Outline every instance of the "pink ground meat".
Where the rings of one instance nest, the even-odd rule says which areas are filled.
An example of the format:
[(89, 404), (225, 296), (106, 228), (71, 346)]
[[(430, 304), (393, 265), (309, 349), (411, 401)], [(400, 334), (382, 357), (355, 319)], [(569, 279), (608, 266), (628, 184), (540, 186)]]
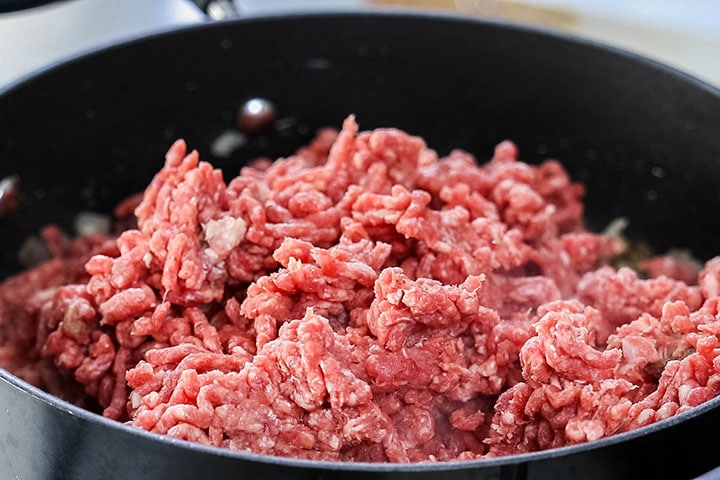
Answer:
[[(700, 271), (670, 256), (647, 262), (648, 279), (627, 268), (615, 270), (606, 263), (623, 249), (619, 240), (587, 231), (582, 222), (584, 187), (571, 181), (559, 162), (550, 160), (536, 167), (520, 162), (514, 144), (502, 142), (483, 166), (462, 150), (441, 158), (420, 139), (391, 128), (361, 133), (351, 116), (340, 131), (323, 130), (311, 144), (286, 159), (254, 162), (226, 185), (221, 174), (178, 140), (168, 152), (165, 164), (141, 197), (131, 197), (117, 208), (127, 229), (114, 238), (97, 236), (68, 240), (53, 226), (43, 232), (54, 259), (0, 284), (0, 366), (58, 396), (139, 428), (196, 442), (264, 454), (338, 461), (415, 462), (494, 457), (590, 441), (652, 423), (693, 407), (720, 393), (720, 257), (710, 261)], [(137, 222), (125, 218), (134, 210)]]

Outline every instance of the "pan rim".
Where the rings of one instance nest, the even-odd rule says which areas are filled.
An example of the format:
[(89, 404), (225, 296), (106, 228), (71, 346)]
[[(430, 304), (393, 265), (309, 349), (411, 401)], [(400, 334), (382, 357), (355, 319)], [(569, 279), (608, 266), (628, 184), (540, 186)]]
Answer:
[(226, 458), (230, 460), (261, 463), (271, 465), (307, 469), (318, 469), (332, 471), (355, 471), (384, 473), (421, 471), (426, 472), (484, 469), (510, 467), (538, 461), (557, 459), (608, 447), (645, 436), (658, 431), (667, 429), (704, 414), (720, 405), (720, 395), (684, 412), (636, 429), (604, 437), (598, 440), (550, 449), (483, 459), (404, 463), (340, 462), (273, 456), (201, 444), (152, 432), (117, 421), (77, 406), (48, 393), (26, 382), (3, 368), (0, 368), (0, 383), (5, 383), (56, 410), (106, 428), (118, 430), (129, 436), (184, 449), (199, 454)]
[(661, 71), (715, 96), (720, 98), (720, 87), (683, 70), (631, 50), (593, 39), (557, 30), (500, 19), (493, 19), (440, 11), (405, 8), (380, 7), (372, 9), (344, 9), (260, 14), (244, 17), (176, 26), (167, 26), (148, 32), (131, 35), (124, 39), (104, 42), (96, 46), (84, 49), (53, 61), (44, 66), (24, 74), (0, 86), (0, 98), (51, 72), (93, 57), (142, 43), (170, 36), (187, 34), (197, 31), (249, 23), (300, 21), (316, 19), (322, 20), (361, 18), (405, 18), (421, 21), (473, 24), (488, 28), (501, 29), (555, 40), (613, 54), (643, 65), (654, 70)]

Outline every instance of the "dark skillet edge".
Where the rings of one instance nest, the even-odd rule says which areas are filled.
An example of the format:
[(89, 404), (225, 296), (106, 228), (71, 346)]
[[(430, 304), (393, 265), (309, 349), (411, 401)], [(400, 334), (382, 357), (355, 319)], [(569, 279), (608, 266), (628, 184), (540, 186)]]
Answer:
[(190, 31), (217, 28), (231, 24), (292, 20), (301, 20), (305, 18), (365, 18), (382, 17), (411, 18), (423, 20), (438, 20), (452, 22), (480, 24), (489, 27), (507, 29), (530, 34), (541, 37), (549, 37), (566, 42), (577, 44), (597, 50), (610, 52), (614, 54), (677, 77), (710, 94), (720, 97), (720, 88), (683, 70), (624, 48), (587, 38), (564, 32), (500, 19), (491, 19), (443, 11), (402, 8), (383, 7), (371, 9), (344, 9), (290, 12), (260, 14), (246, 17), (178, 26), (164, 27), (155, 31), (137, 34), (119, 41), (107, 41), (97, 46), (81, 50), (75, 53), (52, 62), (45, 66), (25, 74), (0, 87), (0, 97), (49, 72), (94, 56), (154, 39)]
[(720, 405), (720, 396), (712, 399), (685, 412), (637, 429), (603, 438), (599, 440), (554, 449), (488, 459), (441, 462), (407, 463), (334, 462), (269, 456), (205, 445), (154, 433), (118, 422), (76, 406), (52, 395), (20, 379), (4, 369), (0, 367), (0, 382), (4, 382), (52, 408), (85, 421), (97, 424), (103, 427), (119, 430), (129, 435), (146, 441), (157, 442), (205, 455), (224, 457), (228, 459), (260, 463), (274, 466), (333, 471), (356, 471), (382, 473), (401, 473), (419, 471), (424, 472), (498, 468), (526, 464), (539, 461), (560, 459), (577, 454), (591, 452), (634, 440), (668, 428), (702, 415)]

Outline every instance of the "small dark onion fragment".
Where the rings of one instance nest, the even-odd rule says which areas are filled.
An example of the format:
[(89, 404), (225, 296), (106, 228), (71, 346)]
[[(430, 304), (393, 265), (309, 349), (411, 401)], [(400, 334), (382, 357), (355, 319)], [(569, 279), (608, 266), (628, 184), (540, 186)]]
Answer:
[(19, 205), (20, 195), (20, 178), (16, 175), (6, 177), (0, 180), (0, 218), (10, 215), (16, 211)]
[(275, 106), (268, 100), (261, 98), (252, 98), (244, 103), (240, 108), (238, 112), (237, 123), (238, 129), (243, 133), (249, 136), (260, 136), (269, 132), (274, 125), (276, 114)]

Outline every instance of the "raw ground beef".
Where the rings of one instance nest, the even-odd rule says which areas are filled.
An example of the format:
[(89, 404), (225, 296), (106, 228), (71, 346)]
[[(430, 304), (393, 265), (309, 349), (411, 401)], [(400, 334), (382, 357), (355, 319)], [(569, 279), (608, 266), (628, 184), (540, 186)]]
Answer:
[(623, 249), (620, 240), (586, 231), (582, 221), (584, 190), (553, 160), (534, 167), (517, 160), (517, 149), (510, 141), (498, 145), (491, 161), (483, 165), (461, 150), (440, 159), (421, 139), (390, 128), (360, 133), (351, 116), (340, 131), (322, 130), (314, 142), (287, 159), (255, 162), (226, 185), (221, 174), (178, 140), (168, 152), (166, 163), (141, 197), (130, 198), (117, 209), (121, 217), (134, 210), (138, 223), (115, 237), (94, 236), (68, 240), (53, 226), (43, 232), (54, 259), (5, 281), (0, 287), (0, 366), (54, 394), (139, 428), (201, 443), (266, 454), (326, 460), (412, 462), (494, 457), (584, 442), (643, 426), (696, 406), (720, 393), (720, 257), (708, 262), (701, 271), (667, 257), (648, 263), (649, 279), (627, 268), (613, 269), (606, 263)]

